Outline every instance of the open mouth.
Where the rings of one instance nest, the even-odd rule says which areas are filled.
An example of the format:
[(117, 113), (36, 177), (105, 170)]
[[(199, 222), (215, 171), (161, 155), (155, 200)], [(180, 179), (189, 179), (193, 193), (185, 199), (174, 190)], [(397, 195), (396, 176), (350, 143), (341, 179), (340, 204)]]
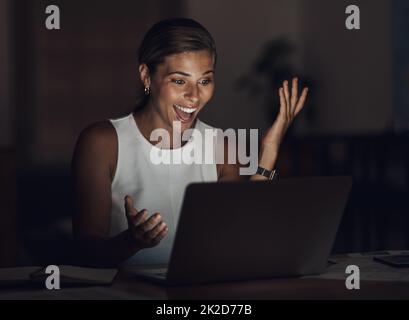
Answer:
[(180, 121), (183, 123), (188, 123), (194, 119), (194, 113), (196, 112), (197, 108), (184, 107), (179, 105), (173, 105), (176, 115), (179, 121)]

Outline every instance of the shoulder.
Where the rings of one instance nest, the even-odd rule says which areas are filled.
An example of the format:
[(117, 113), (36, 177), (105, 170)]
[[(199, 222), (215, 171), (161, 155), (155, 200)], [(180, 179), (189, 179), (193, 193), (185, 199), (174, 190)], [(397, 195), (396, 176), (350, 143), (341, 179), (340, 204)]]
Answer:
[(73, 157), (73, 165), (88, 168), (92, 167), (109, 168), (110, 173), (113, 170), (116, 164), (117, 152), (117, 144), (118, 146), (116, 131), (111, 122), (108, 120), (91, 124), (81, 131), (76, 144)]
[(99, 148), (114, 146), (117, 144), (117, 138), (115, 129), (110, 121), (102, 121), (94, 123), (89, 125), (84, 129), (81, 132), (78, 139), (78, 144), (85, 145), (86, 147)]

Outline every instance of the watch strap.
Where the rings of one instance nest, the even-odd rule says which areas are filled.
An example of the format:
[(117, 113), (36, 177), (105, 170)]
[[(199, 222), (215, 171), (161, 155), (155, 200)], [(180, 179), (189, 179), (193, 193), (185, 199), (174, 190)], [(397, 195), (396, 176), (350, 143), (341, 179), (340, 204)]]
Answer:
[(256, 173), (257, 174), (267, 177), (270, 180), (276, 179), (277, 173), (275, 169), (271, 170), (271, 171), (259, 166), (258, 167)]

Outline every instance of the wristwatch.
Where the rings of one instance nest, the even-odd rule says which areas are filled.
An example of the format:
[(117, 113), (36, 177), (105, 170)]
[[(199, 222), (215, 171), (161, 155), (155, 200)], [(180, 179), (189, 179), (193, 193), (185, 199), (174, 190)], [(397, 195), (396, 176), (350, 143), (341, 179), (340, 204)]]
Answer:
[(277, 175), (276, 169), (271, 170), (271, 171), (259, 166), (258, 167), (256, 173), (257, 174), (267, 177), (270, 180), (276, 179)]

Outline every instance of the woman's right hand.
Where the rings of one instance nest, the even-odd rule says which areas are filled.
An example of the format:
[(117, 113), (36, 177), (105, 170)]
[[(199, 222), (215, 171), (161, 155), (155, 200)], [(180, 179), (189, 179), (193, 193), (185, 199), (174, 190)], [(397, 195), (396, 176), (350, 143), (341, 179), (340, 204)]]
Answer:
[(133, 199), (131, 196), (127, 195), (124, 200), (125, 202), (125, 210), (128, 223), (128, 228), (131, 234), (141, 248), (141, 249), (146, 248), (153, 247), (159, 244), (162, 239), (164, 238), (167, 233), (168, 229), (167, 225), (163, 222), (160, 214), (156, 213), (152, 215), (148, 218), (148, 213), (146, 209), (144, 209), (138, 212), (135, 208)]

